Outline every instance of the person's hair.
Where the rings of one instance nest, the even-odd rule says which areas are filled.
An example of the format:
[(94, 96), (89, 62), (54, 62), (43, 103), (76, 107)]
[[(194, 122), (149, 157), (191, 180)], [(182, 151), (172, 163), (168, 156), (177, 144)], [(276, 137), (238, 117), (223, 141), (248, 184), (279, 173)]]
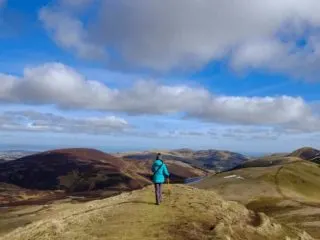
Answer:
[(161, 155), (161, 153), (157, 153), (156, 159), (159, 160)]

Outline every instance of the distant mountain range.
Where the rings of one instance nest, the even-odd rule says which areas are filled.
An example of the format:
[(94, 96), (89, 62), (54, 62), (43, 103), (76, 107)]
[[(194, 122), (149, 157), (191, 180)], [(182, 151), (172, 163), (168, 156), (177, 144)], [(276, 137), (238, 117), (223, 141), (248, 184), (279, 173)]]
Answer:
[[(194, 151), (190, 149), (179, 149), (177, 150), (164, 151), (159, 151), (162, 155), (163, 160), (176, 161), (187, 163), (195, 167), (198, 167), (213, 170), (217, 172), (224, 171), (230, 169), (243, 163), (250, 160), (251, 158), (238, 153), (228, 151), (212, 150), (214, 149), (206, 150)], [(144, 152), (140, 152), (122, 153), (116, 155), (129, 160), (152, 160), (155, 158), (157, 151), (145, 151)]]

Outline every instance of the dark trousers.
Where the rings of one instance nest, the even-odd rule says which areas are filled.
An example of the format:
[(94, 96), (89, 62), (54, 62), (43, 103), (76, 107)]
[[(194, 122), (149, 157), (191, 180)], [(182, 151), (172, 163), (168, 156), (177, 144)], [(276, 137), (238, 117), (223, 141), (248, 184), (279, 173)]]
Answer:
[(155, 186), (155, 190), (156, 204), (160, 205), (159, 204), (161, 203), (162, 199), (162, 184), (159, 184), (158, 183), (154, 184)]

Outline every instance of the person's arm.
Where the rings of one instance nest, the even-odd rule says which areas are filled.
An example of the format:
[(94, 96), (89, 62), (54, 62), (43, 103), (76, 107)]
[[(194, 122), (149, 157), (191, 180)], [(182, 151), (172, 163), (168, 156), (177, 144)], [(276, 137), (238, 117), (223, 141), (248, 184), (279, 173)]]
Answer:
[(164, 174), (168, 179), (170, 175), (170, 174), (167, 168), (166, 164), (164, 164), (163, 169)]

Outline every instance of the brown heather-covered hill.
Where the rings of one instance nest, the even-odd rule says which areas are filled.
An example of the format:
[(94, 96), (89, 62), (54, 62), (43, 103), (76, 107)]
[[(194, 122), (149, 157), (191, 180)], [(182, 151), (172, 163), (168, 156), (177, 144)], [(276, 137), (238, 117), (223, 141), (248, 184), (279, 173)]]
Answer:
[[(55, 191), (60, 197), (62, 192), (73, 195), (81, 193), (85, 194), (101, 191), (106, 191), (109, 193), (104, 192), (104, 196), (112, 195), (117, 193), (141, 188), (151, 183), (151, 170), (150, 172), (151, 163), (145, 162), (125, 160), (97, 150), (91, 149), (76, 148), (74, 149), (64, 149), (49, 151), (28, 156), (12, 161), (0, 163), (0, 183), (19, 187), (19, 191), (13, 188), (3, 188), (0, 194), (0, 204), (11, 202), (17, 200), (29, 199), (31, 189), (34, 196), (48, 196), (43, 191)], [(205, 176), (207, 172), (190, 166), (190, 165), (178, 162), (172, 163), (168, 163), (169, 170), (172, 174), (172, 182), (182, 182), (187, 178)], [(15, 196), (10, 197), (11, 193)]]
[(302, 159), (305, 160), (311, 161), (316, 163), (320, 163), (320, 150), (308, 147), (303, 147), (305, 148), (301, 148), (291, 153), (289, 156), (293, 157), (297, 157)]
[(104, 188), (113, 189), (136, 189), (148, 184), (148, 180), (140, 176), (130, 169), (131, 165), (120, 159), (99, 151), (91, 149), (65, 149), (61, 150), (55, 150), (32, 155), (18, 159), (14, 161), (7, 162), (0, 164), (0, 182), (4, 182), (28, 189), (47, 190), (56, 190), (60, 189), (70, 191), (84, 191)]

